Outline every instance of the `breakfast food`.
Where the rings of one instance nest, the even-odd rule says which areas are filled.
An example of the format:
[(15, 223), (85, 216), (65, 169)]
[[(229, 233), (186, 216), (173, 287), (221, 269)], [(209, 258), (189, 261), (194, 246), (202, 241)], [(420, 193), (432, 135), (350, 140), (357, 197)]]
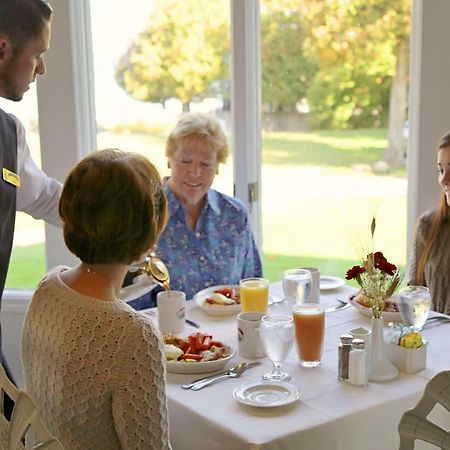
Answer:
[(400, 338), (399, 345), (406, 348), (418, 348), (422, 347), (423, 343), (421, 334), (416, 332), (411, 332), (407, 334)]
[(220, 305), (224, 306), (231, 305), (235, 305), (240, 303), (240, 299), (235, 289), (231, 288), (225, 288), (219, 289), (214, 291), (210, 296), (206, 298), (205, 303), (212, 305)]
[(176, 346), (172, 344), (164, 344), (164, 351), (166, 359), (167, 360), (176, 360), (181, 356), (183, 355), (183, 350)]
[[(351, 296), (351, 300), (356, 302), (363, 306), (370, 308), (372, 305), (370, 299), (368, 299), (365, 295), (360, 292), (356, 296), (352, 297)], [(398, 306), (396, 302), (389, 299), (385, 301), (383, 311), (388, 312), (399, 312)]]
[(191, 362), (202, 362), (213, 361), (224, 358), (230, 355), (230, 348), (224, 345), (219, 341), (212, 339), (212, 335), (199, 332), (193, 333), (186, 338), (183, 338), (169, 334), (164, 336), (164, 349), (167, 362), (168, 361)]

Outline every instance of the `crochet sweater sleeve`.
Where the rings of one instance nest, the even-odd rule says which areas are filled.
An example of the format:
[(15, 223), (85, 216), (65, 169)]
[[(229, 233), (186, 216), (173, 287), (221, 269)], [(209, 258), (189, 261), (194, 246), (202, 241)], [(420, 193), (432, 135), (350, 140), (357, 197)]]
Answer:
[(24, 322), (22, 336), (22, 358), (27, 391), (36, 402), (50, 432), (57, 437), (68, 450), (166, 450), (170, 448), (168, 434), (168, 423), (165, 390), (165, 369), (163, 361), (163, 346), (158, 332), (150, 321), (120, 301), (100, 301), (82, 295), (68, 288), (59, 278), (60, 269), (56, 268), (42, 281), (32, 299)]
[[(112, 375), (114, 382), (112, 389), (112, 412), (117, 433), (123, 449), (166, 449), (168, 440), (167, 415), (164, 375), (162, 358), (163, 352), (162, 345), (148, 320), (142, 320), (142, 323), (128, 328), (118, 351), (118, 356), (117, 360), (122, 362), (113, 366)], [(162, 434), (159, 430), (163, 430)]]

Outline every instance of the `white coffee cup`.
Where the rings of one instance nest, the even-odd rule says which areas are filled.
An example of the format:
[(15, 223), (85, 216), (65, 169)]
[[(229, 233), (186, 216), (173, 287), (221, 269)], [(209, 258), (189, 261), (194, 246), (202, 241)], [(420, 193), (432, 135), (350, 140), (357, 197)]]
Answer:
[(262, 342), (260, 338), (259, 329), (262, 317), (266, 314), (259, 312), (245, 312), (238, 315), (238, 352), (241, 357), (248, 358), (260, 358), (266, 355), (265, 354)]
[(308, 296), (305, 300), (305, 303), (320, 303), (320, 269), (313, 267), (302, 267), (302, 269), (308, 270), (311, 274), (311, 286), (310, 291)]
[(171, 333), (183, 333), (185, 326), (185, 319), (186, 297), (184, 292), (178, 291), (162, 291), (157, 294), (158, 326), (162, 334)]

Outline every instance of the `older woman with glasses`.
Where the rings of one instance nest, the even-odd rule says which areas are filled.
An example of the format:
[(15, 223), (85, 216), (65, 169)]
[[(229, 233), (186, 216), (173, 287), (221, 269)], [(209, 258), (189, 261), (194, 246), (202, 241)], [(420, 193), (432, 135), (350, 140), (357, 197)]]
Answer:
[(169, 136), (166, 145), (166, 153), (171, 171), (171, 175), (165, 187), (170, 213), (169, 223), (157, 242), (157, 253), (166, 263), (170, 271), (172, 288), (186, 292), (187, 298), (191, 298), (196, 292), (209, 286), (225, 284), (236, 284), (243, 278), (262, 275), (261, 259), (251, 231), (246, 210), (240, 201), (217, 191), (211, 188), (220, 163), (224, 163), (228, 155), (228, 147), (226, 137), (219, 122), (212, 116), (205, 114), (187, 114), (181, 118)]

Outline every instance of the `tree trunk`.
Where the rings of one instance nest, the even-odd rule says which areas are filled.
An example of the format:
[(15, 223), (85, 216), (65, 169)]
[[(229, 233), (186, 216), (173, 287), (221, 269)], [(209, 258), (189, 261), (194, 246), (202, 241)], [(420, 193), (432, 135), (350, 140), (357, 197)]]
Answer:
[(183, 113), (190, 112), (190, 104), (188, 101), (187, 103), (183, 103), (182, 108)]
[(404, 162), (405, 145), (403, 133), (403, 125), (406, 117), (407, 99), (408, 65), (408, 45), (406, 41), (400, 41), (398, 47), (396, 69), (392, 82), (389, 104), (388, 139), (388, 146), (385, 151), (384, 160), (390, 167), (401, 166)]

